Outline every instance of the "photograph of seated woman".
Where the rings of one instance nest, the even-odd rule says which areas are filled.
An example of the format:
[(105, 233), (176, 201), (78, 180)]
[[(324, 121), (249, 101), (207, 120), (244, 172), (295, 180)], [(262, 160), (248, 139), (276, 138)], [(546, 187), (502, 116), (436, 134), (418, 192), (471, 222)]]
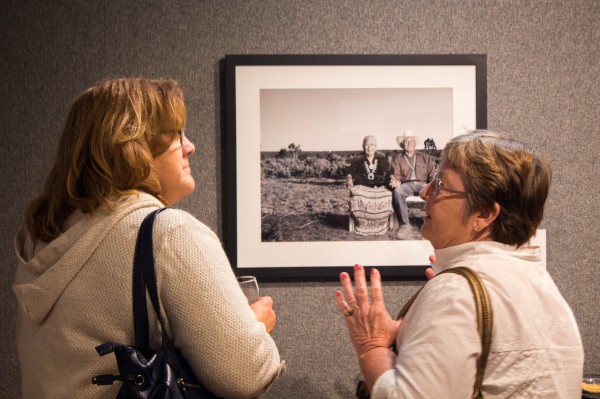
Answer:
[(394, 221), (391, 192), (386, 185), (386, 177), (389, 166), (386, 154), (377, 153), (377, 141), (374, 136), (368, 135), (363, 138), (363, 153), (353, 159), (347, 170), (346, 185), (349, 190), (349, 231), (362, 236), (368, 236), (385, 235), (393, 226)]
[[(134, 248), (138, 230), (144, 217), (155, 209), (176, 204), (194, 190), (196, 183), (191, 171), (190, 158), (195, 152), (195, 145), (184, 134), (186, 115), (182, 89), (176, 81), (125, 78), (102, 81), (85, 90), (72, 105), (59, 144), (56, 159), (41, 195), (30, 204), (25, 225), (16, 238), (18, 267), (13, 288), (18, 302), (17, 328), (17, 350), (21, 371), (22, 399), (60, 398), (114, 398), (122, 383), (99, 386), (91, 383), (93, 376), (118, 373), (114, 356), (99, 356), (94, 347), (109, 341), (133, 345), (132, 278)], [(217, 236), (204, 224), (183, 210), (169, 209), (157, 216), (153, 231), (153, 244), (159, 297), (168, 332), (202, 384), (220, 398), (253, 398), (266, 391), (282, 372), (284, 366), (271, 335), (276, 319), (271, 298), (263, 297), (250, 307), (240, 288)], [(161, 341), (158, 323), (152, 312), (150, 316), (150, 348), (158, 348)]]
[[(377, 268), (370, 269), (370, 293), (367, 285), (365, 269), (360, 265), (354, 267), (354, 286), (348, 273), (340, 273), (341, 289), (334, 296), (346, 323), (366, 385), (373, 399), (392, 398), (470, 398), (475, 388), (477, 362), (482, 352), (482, 343), (478, 332), (475, 300), (468, 282), (464, 277), (451, 273), (436, 274), (461, 265), (476, 272), (489, 292), (493, 317), (491, 347), (480, 390), (485, 398), (580, 398), (584, 356), (581, 339), (573, 313), (548, 272), (539, 247), (531, 247), (529, 242), (542, 220), (551, 180), (551, 169), (544, 157), (522, 142), (489, 132), (476, 131), (450, 140), (442, 152), (440, 166), (434, 179), (419, 194), (425, 201), (426, 218), (420, 232), (433, 246), (432, 267), (426, 273), (430, 279), (424, 286), (403, 319), (395, 320), (387, 313), (382, 292), (381, 276)], [(394, 343), (396, 351), (389, 349)]]
[(362, 147), (364, 152), (352, 160), (350, 165), (347, 169), (346, 185), (350, 188), (356, 185), (361, 185), (369, 187), (375, 187), (384, 186), (386, 174), (389, 168), (389, 164), (386, 155), (377, 152), (377, 140), (373, 135), (364, 136)]

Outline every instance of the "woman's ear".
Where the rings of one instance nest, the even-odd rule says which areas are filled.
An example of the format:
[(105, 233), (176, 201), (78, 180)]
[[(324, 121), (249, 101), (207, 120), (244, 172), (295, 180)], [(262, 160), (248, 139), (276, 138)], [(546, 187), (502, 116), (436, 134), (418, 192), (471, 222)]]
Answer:
[(477, 226), (476, 230), (482, 230), (486, 228), (491, 225), (498, 216), (500, 212), (500, 205), (495, 201), (492, 208), (480, 210), (477, 214), (475, 220), (475, 226)]

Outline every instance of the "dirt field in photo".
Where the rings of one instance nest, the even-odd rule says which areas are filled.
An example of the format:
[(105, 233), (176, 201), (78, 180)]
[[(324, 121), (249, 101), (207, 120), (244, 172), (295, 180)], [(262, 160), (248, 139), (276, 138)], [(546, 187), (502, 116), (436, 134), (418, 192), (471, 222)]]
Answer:
[(342, 180), (319, 178), (294, 179), (290, 178), (263, 178), (261, 184), (261, 193), (262, 197), (261, 208), (263, 241), (345, 241), (349, 240), (364, 241), (397, 240), (395, 231), (388, 231), (385, 235), (375, 236), (363, 236), (349, 232), (349, 192)]

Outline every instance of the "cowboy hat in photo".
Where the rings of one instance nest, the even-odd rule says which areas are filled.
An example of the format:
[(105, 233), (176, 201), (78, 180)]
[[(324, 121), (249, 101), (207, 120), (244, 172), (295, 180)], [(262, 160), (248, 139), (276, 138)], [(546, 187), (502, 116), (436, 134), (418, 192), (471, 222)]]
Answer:
[(397, 136), (396, 141), (398, 145), (402, 145), (400, 144), (407, 138), (414, 138), (417, 143), (420, 137), (421, 136), (416, 135), (412, 130), (409, 129), (404, 131), (403, 135)]

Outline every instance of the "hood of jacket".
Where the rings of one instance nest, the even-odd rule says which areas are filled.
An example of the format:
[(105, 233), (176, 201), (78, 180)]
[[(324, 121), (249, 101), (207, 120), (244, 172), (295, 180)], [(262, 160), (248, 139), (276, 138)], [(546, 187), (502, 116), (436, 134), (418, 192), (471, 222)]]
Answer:
[[(148, 212), (155, 208), (163, 206), (161, 202), (153, 196), (143, 193), (139, 193), (124, 198), (118, 202), (115, 210), (98, 210), (91, 214), (86, 214), (76, 211), (70, 216), (66, 224), (68, 228), (64, 233), (49, 243), (33, 242), (25, 227), (18, 233), (15, 239), (15, 248), (18, 261), (18, 265), (13, 289), (22, 314), (37, 324), (41, 323), (46, 317), (60, 296), (105, 237), (122, 218), (133, 211), (142, 208), (148, 208)], [(36, 245), (44, 247), (36, 251)]]

